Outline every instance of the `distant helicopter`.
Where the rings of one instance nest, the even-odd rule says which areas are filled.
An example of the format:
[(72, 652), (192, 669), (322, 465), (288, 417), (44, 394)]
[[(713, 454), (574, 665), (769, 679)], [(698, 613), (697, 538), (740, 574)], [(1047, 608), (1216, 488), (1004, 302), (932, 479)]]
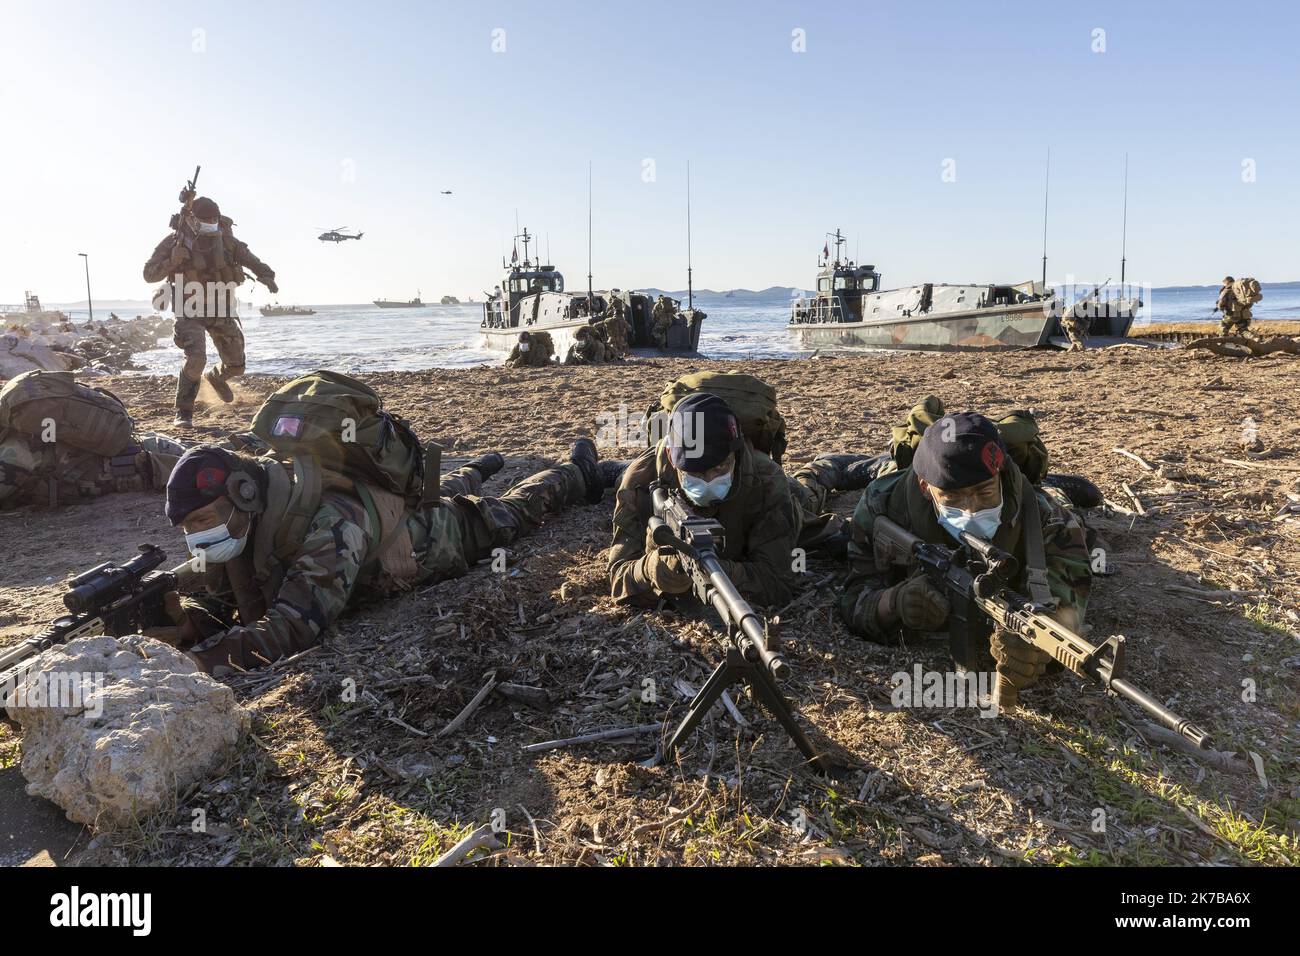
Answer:
[(355, 235), (349, 235), (342, 231), (349, 228), (345, 226), (326, 230), (317, 238), (321, 241), (338, 243), (348, 239), (359, 240), (363, 237), (363, 233), (359, 232)]
[(442, 195), (452, 195), (452, 191), (450, 190), (443, 190), (439, 193)]

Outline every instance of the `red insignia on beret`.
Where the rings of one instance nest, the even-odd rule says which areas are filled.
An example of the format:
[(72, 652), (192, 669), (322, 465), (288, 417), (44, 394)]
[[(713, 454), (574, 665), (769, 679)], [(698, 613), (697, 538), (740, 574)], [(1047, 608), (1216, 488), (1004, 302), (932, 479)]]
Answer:
[(1005, 456), (1000, 444), (988, 440), (981, 451), (981, 458), (984, 465), (991, 475), (999, 474), (1004, 464)]
[(224, 487), (227, 477), (225, 470), (211, 465), (200, 469), (196, 474), (195, 485), (198, 490), (206, 490), (216, 486)]

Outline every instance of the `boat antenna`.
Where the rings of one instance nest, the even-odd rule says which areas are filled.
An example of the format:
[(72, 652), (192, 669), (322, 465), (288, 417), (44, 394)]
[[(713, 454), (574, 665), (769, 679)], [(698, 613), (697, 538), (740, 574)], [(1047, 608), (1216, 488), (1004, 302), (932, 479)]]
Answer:
[(1050, 144), (1047, 151), (1047, 159), (1045, 181), (1044, 208), (1043, 250), (1042, 263), (1042, 280), (1043, 294), (1046, 294), (1047, 252), (1048, 203), (1050, 180)]
[(691, 206), (690, 183), (690, 163), (688, 159), (687, 164), (686, 188), (688, 259), (688, 310), (693, 309), (693, 279), (691, 237)]
[(588, 302), (587, 308), (590, 314), (594, 304), (594, 298), (592, 286), (592, 164), (589, 159), (588, 194)]
[(1123, 294), (1126, 278), (1126, 238), (1127, 216), (1127, 192), (1128, 170), (1128, 153), (1125, 154), (1124, 175), (1122, 240), (1121, 277), (1120, 292)]

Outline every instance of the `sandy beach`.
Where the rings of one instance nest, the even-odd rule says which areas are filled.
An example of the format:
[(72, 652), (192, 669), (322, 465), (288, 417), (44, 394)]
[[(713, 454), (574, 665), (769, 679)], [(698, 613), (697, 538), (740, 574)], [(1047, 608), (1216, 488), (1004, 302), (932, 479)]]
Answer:
[[(1140, 718), (1064, 673), (1024, 693), (1020, 712), (991, 721), (968, 709), (904, 711), (890, 705), (891, 674), (946, 667), (942, 643), (885, 649), (849, 636), (830, 609), (843, 567), (814, 559), (802, 594), (780, 614), (780, 637), (794, 674), (786, 689), (816, 743), (846, 753), (860, 768), (836, 782), (809, 774), (776, 724), (739, 696), (746, 727), (717, 712), (674, 766), (638, 768), (651, 744), (589, 744), (529, 755), (520, 748), (538, 741), (677, 717), (719, 656), (720, 642), (701, 622), (615, 607), (605, 596), (611, 501), (565, 513), (513, 548), (507, 575), (476, 567), (468, 576), (349, 611), (324, 646), (289, 664), (229, 680), (254, 715), (254, 732), (225, 771), (131, 832), (79, 837), (85, 861), (169, 864), (405, 864), (429, 862), (500, 808), (511, 836), (498, 862), (559, 864), (1056, 863), (1296, 864), (1300, 808), (1300, 513), (1300, 430), (1295, 357), (1240, 361), (1183, 351), (1126, 348), (1079, 354), (1016, 352), (996, 355), (911, 353), (732, 363), (640, 359), (623, 365), (531, 371), (488, 367), (363, 376), (422, 436), (442, 442), (450, 459), (498, 449), (509, 462), (490, 492), (564, 455), (573, 438), (597, 433), (599, 413), (643, 412), (669, 380), (701, 366), (757, 374), (776, 387), (789, 430), (787, 469), (824, 451), (882, 451), (892, 423), (929, 392), (954, 409), (1037, 411), (1056, 471), (1086, 474), (1124, 511), (1094, 512), (1088, 520), (1106, 542), (1113, 575), (1097, 580), (1088, 614), (1095, 641), (1118, 632), (1128, 637), (1131, 680), (1209, 730), (1249, 773), (1227, 771), (1146, 741)], [(163, 520), (161, 495), (135, 493), (59, 510), (0, 512), (0, 642), (18, 640), (59, 613), (59, 581), (99, 561), (124, 558), (148, 540), (183, 558), (182, 537)], [(170, 433), (174, 378), (121, 377), (100, 380), (127, 402), (141, 427)], [(191, 438), (215, 437), (246, 426), (260, 399), (284, 379), (245, 377), (233, 406), (201, 406)], [(458, 731), (438, 737), (492, 674), (549, 692), (548, 708), (490, 697)], [(11, 728), (0, 726), (0, 767), (12, 772), (19, 748)], [(647, 677), (659, 688), (657, 704), (626, 701)], [(206, 808), (210, 832), (196, 837), (187, 827), (192, 807)], [(361, 690), (354, 703), (339, 698), (347, 677)], [(847, 515), (858, 497), (850, 492), (835, 503)], [(1097, 808), (1105, 810), (1105, 832), (1093, 829)]]

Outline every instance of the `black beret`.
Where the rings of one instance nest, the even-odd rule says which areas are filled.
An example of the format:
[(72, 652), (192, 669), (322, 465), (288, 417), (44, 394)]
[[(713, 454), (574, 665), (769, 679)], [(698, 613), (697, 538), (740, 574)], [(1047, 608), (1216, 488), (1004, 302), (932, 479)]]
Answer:
[(173, 526), (179, 525), (188, 514), (222, 497), (227, 495), (227, 482), (231, 473), (242, 468), (238, 458), (227, 450), (211, 445), (200, 445), (188, 450), (179, 460), (169, 476), (166, 489), (166, 516)]
[(676, 404), (670, 420), (667, 442), (670, 461), (676, 468), (696, 474), (708, 471), (721, 463), (732, 453), (743, 448), (743, 434), (738, 418), (723, 399), (713, 394), (700, 392), (689, 395)]
[(1006, 461), (1006, 448), (994, 423), (979, 413), (966, 412), (946, 415), (937, 420), (926, 429), (914, 454), (911, 467), (916, 475), (943, 491), (952, 491), (977, 485), (1000, 473)]

